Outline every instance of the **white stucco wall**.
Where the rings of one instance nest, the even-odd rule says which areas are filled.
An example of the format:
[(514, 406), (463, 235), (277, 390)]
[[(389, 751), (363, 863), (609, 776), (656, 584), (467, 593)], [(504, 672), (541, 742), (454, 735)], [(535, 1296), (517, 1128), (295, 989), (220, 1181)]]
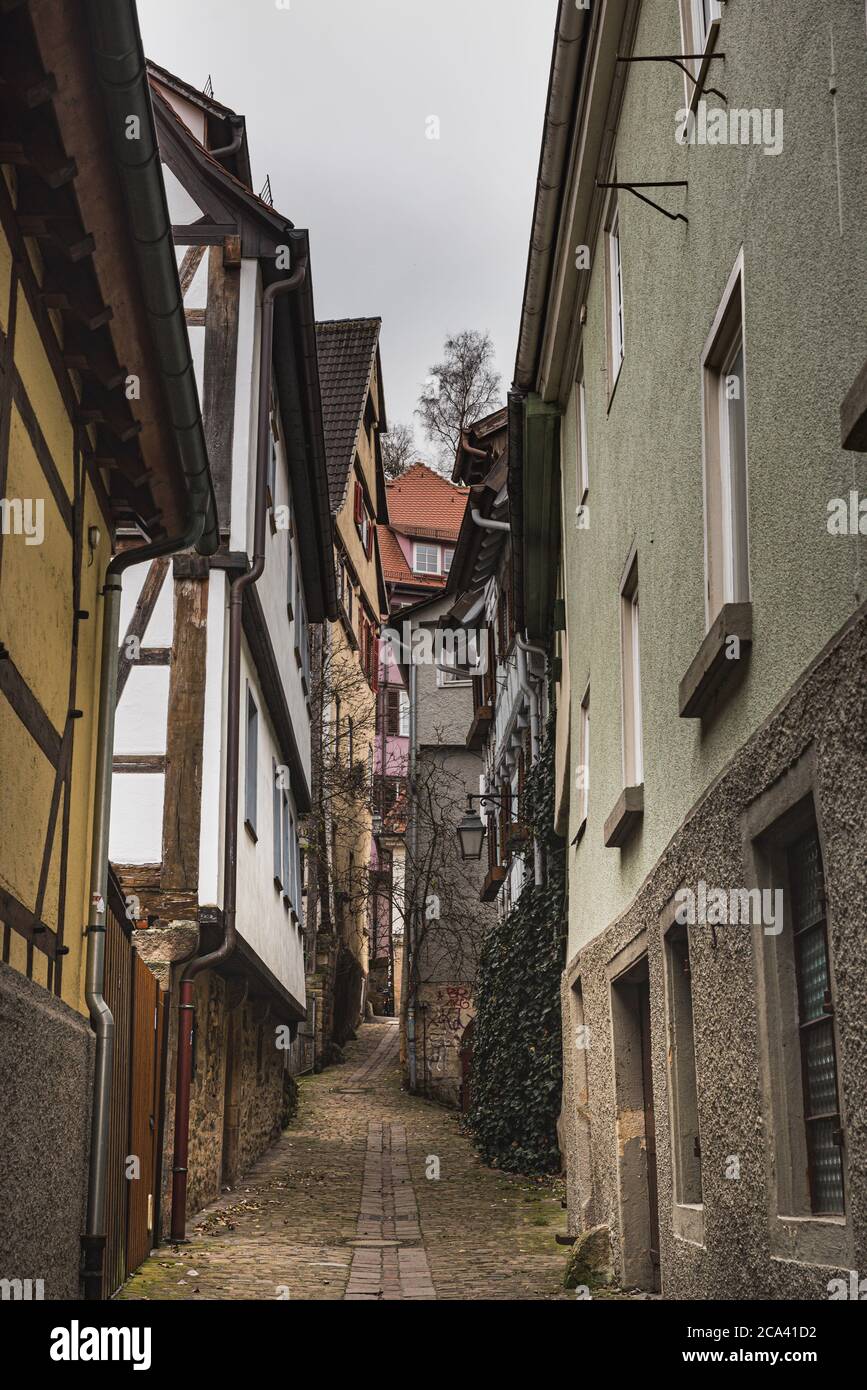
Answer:
[[(274, 882), (273, 825), (273, 761), (280, 765), (281, 755), (248, 648), (244, 642), (241, 663), (241, 736), (237, 900), (237, 930), (270, 970), (299, 1001), (305, 1002), (305, 983), (302, 935)], [(248, 686), (258, 709), (257, 780), (257, 840), (253, 839), (245, 824), (246, 744), (245, 734)], [(291, 811), (297, 827), (297, 812), (292, 794), (288, 789)]]

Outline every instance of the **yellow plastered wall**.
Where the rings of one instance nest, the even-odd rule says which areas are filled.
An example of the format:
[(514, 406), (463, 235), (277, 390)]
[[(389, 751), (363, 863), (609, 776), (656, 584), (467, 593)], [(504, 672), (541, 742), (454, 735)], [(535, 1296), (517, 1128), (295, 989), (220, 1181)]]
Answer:
[[(66, 863), (64, 941), (70, 952), (63, 960), (61, 998), (80, 1013), (87, 1014), (83, 993), (84, 927), (88, 919), (89, 877), (102, 602), (97, 593), (110, 553), (110, 530), (90, 483), (83, 483), (81, 587), (79, 606), (90, 615), (80, 623), (76, 690), (70, 691), (73, 631), (73, 541), (17, 407), (11, 409), (5, 497), (42, 503), (42, 542), (30, 545), (23, 534), (5, 534), (0, 563), (0, 640), (58, 736), (63, 733), (70, 707), (83, 711), (75, 722)], [(55, 771), (4, 696), (0, 695), (0, 884), (28, 909), (35, 910), (48, 831)], [(22, 287), (17, 285), (14, 363), (70, 505), (73, 489), (73, 428)], [(42, 919), (53, 931), (58, 926), (65, 808), (62, 795), (49, 850)], [(0, 328), (9, 331), (11, 250), (0, 233)], [(24, 972), (27, 966), (27, 945), (13, 929), (10, 940), (9, 965)], [(47, 986), (49, 965), (43, 952), (34, 950), (32, 978)], [(93, 548), (87, 542), (90, 527), (98, 528), (99, 540)]]

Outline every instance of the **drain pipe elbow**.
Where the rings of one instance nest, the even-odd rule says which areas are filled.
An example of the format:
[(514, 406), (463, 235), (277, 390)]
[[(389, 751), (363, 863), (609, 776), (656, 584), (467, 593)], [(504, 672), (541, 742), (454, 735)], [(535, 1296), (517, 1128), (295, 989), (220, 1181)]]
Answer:
[(209, 150), (209, 154), (217, 160), (229, 156), (237, 152), (241, 147), (244, 134), (244, 124), (242, 118), (235, 118), (229, 122), (234, 128), (235, 132), (231, 140), (227, 145)]
[(471, 508), (471, 517), (473, 521), (480, 529), (503, 532), (508, 532), (512, 529), (509, 522), (499, 521), (495, 519), (483, 517), (477, 508)]

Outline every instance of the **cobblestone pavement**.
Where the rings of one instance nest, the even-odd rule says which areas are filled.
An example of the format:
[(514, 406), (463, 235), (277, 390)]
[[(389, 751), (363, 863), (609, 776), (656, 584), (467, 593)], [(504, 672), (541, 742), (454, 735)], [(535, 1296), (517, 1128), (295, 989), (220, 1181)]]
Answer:
[(452, 1112), (400, 1090), (397, 1025), (393, 1020), (373, 1020), (360, 1028), (358, 1040), (348, 1046), (346, 1064), (300, 1080), (300, 1110), (294, 1124), (236, 1187), (190, 1221), (191, 1243), (182, 1247), (164, 1245), (126, 1282), (119, 1299), (286, 1299), (540, 1299), (575, 1298), (561, 1287), (567, 1251), (555, 1243), (555, 1232), (566, 1230), (560, 1184), (508, 1175), (482, 1166)]

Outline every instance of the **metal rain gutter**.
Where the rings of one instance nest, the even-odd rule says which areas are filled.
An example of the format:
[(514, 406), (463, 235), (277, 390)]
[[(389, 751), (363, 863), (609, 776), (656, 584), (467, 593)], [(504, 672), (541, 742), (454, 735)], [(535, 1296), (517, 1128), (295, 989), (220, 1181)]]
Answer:
[(578, 81), (585, 28), (590, 16), (589, 11), (579, 9), (573, 0), (560, 0), (550, 77), (523, 300), (514, 378), (517, 388), (534, 390), (540, 338), (543, 326), (566, 178), (567, 163), (579, 87)]
[[(206, 519), (197, 548), (202, 555), (214, 555), (219, 545), (217, 511), (179, 280), (146, 67), (134, 0), (84, 0), (90, 34), (94, 64), (106, 111), (113, 157), (119, 170), (129, 216), (132, 248), (146, 292), (145, 306), (164, 389), (170, 422), (177, 438), (192, 514), (204, 513)], [(138, 129), (138, 139), (126, 138), (129, 129)]]
[[(115, 1021), (104, 996), (105, 951), (108, 881), (108, 858), (122, 573), (129, 567), (196, 546), (203, 555), (213, 554), (219, 543), (217, 513), (192, 364), (149, 95), (145, 63), (133, 0), (85, 0), (93, 59), (105, 107), (113, 155), (125, 194), (133, 248), (145, 296), (145, 304), (188, 497), (188, 521), (184, 533), (122, 552), (109, 562), (101, 594), (104, 599), (90, 880), (91, 908), (86, 934), (85, 994), (96, 1039), (86, 1226), (82, 1239), (84, 1292), (89, 1300), (102, 1297), (105, 1236), (104, 1224)], [(128, 117), (138, 117), (139, 141), (126, 139)]]

